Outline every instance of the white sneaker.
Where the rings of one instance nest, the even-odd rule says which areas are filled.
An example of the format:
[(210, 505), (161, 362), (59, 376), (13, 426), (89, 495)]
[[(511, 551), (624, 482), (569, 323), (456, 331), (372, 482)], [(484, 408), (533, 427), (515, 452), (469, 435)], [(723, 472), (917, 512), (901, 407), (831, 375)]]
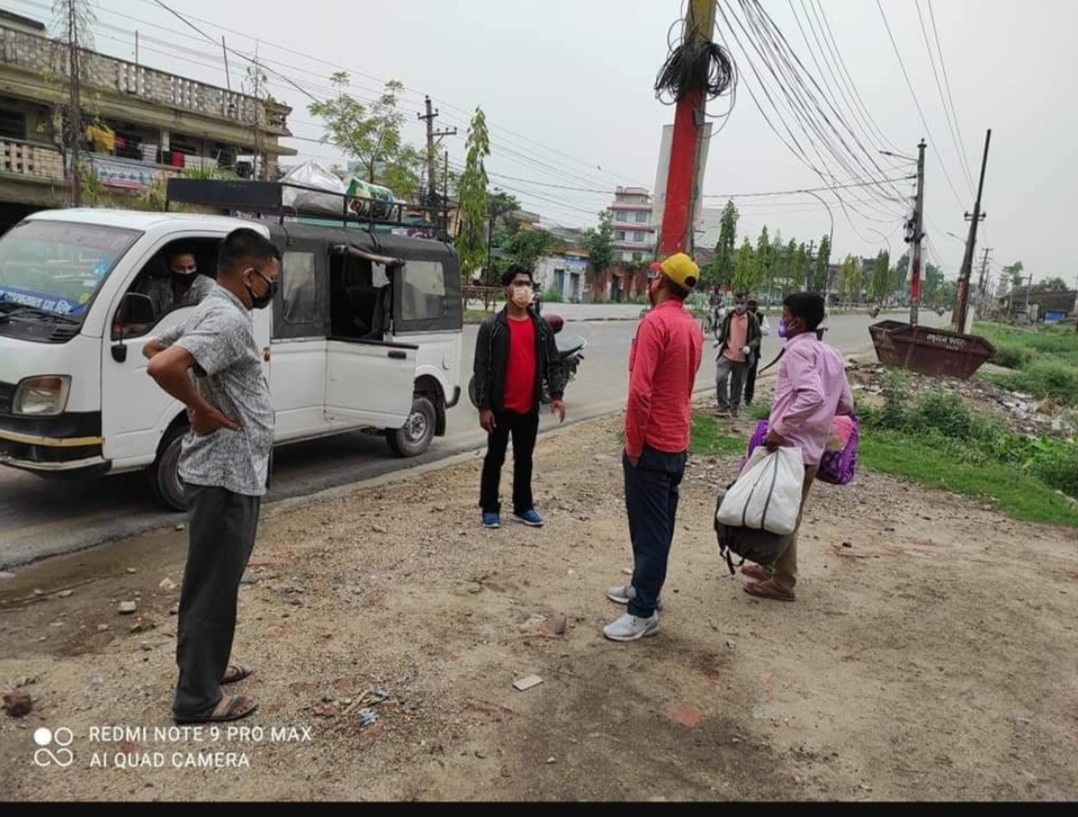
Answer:
[(617, 642), (630, 642), (639, 640), (646, 637), (657, 635), (659, 630), (659, 621), (657, 611), (649, 618), (642, 618), (627, 614), (603, 628), (603, 634), (607, 639)]
[[(623, 585), (609, 588), (606, 592), (607, 598), (618, 604), (626, 605), (636, 597), (636, 590), (630, 585)], [(659, 598), (657, 606), (657, 610), (662, 610), (663, 606), (661, 598)]]

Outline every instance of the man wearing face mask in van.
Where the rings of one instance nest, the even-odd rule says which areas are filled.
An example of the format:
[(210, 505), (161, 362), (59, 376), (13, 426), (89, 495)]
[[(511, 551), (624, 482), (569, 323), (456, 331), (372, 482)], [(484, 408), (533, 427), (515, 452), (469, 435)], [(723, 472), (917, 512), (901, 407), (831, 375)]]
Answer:
[(251, 697), (224, 695), (222, 685), (236, 683), (251, 673), (240, 664), (229, 664), (235, 628), (239, 585), (254, 545), (262, 495), (266, 493), (270, 456), (274, 435), (274, 415), (269, 388), (262, 369), (262, 355), (254, 337), (251, 310), (269, 308), (276, 293), (281, 254), (271, 242), (253, 229), (238, 229), (223, 241), (218, 256), (218, 284), (186, 323), (147, 343), (142, 353), (149, 359), (148, 374), (168, 393), (187, 406), (191, 430), (184, 440), (178, 469), (185, 486), (189, 523), (189, 548), (181, 594), (177, 638), (178, 682), (172, 712), (177, 723), (205, 723), (231, 721), (253, 714), (259, 704)]
[(533, 454), (538, 432), (541, 382), (547, 380), (553, 411), (564, 422), (566, 412), (562, 397), (566, 378), (558, 354), (553, 331), (548, 322), (530, 310), (534, 296), (532, 274), (524, 269), (514, 266), (502, 278), (508, 302), (506, 308), (496, 316), (486, 319), (479, 329), (475, 354), (474, 377), (480, 425), (488, 434), (488, 449), (482, 474), (480, 501), (483, 527), (494, 529), (500, 527), (500, 479), (510, 435), (513, 440), (514, 472), (513, 499), (513, 520), (531, 527), (542, 527), (544, 522), (534, 507), (531, 487)]

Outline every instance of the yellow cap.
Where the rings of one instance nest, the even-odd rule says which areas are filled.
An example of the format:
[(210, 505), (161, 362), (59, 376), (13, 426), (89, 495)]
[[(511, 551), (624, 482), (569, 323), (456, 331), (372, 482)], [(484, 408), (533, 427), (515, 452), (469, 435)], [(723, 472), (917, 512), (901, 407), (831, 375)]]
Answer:
[(699, 269), (696, 263), (687, 255), (683, 253), (677, 253), (664, 260), (661, 265), (662, 273), (685, 291), (692, 291), (699, 281)]

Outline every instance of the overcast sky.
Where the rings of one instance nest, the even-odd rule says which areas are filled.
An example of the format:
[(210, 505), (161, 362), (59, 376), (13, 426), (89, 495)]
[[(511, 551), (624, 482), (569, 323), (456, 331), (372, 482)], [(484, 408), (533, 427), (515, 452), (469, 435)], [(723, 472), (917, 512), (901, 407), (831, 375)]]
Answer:
[[(568, 226), (592, 225), (610, 194), (541, 187), (536, 182), (604, 191), (620, 184), (654, 185), (662, 125), (672, 122), (673, 110), (658, 103), (651, 86), (667, 51), (667, 32), (682, 10), (682, 0), (456, 0), (311, 0), (289, 4), (250, 0), (164, 0), (217, 40), (223, 33), (236, 50), (252, 54), (258, 37), (260, 58), (322, 97), (335, 66), (351, 70), (358, 95), (372, 96), (384, 79), (399, 79), (410, 89), (404, 102), (413, 118), (427, 92), (437, 99), (442, 127), (459, 126), (461, 135), (445, 141), (454, 161), (462, 161), (468, 113), (481, 104), (493, 126), (494, 154), (487, 163), (495, 182), (518, 195), (527, 207)], [(977, 250), (991, 245), (997, 266), (1020, 259), (1036, 278), (1057, 274), (1074, 284), (1069, 235), (1073, 232), (1072, 199), (1078, 177), (1072, 155), (1077, 130), (1071, 44), (1078, 25), (1078, 4), (1070, 0), (931, 0), (918, 0), (932, 39), (930, 10), (934, 12), (965, 150), (976, 182), (985, 130), (994, 129), (984, 203), (988, 215)], [(884, 136), (912, 156), (921, 137), (934, 137), (928, 154), (926, 213), (933, 247), (949, 276), (957, 275), (964, 245), (946, 232), (966, 235), (963, 213), (974, 203), (941, 103), (914, 0), (882, 0), (929, 126), (922, 125), (875, 0), (821, 0), (850, 75)], [(760, 90), (749, 66), (741, 64), (742, 86), (726, 128), (712, 140), (704, 189), (708, 195), (778, 191), (824, 184), (791, 153), (764, 122), (748, 90)], [(96, 47), (118, 56), (133, 56), (133, 28), (141, 30), (141, 62), (219, 84), (226, 82), (220, 51), (150, 0), (99, 0)], [(787, 238), (818, 239), (829, 230), (828, 214), (814, 198), (802, 196), (742, 200), (741, 230), (755, 237), (764, 223)], [(836, 253), (875, 254), (888, 238), (896, 256), (904, 249), (899, 216), (873, 223), (851, 212), (853, 226), (834, 203)], [(310, 99), (272, 74), (272, 93), (296, 108), (290, 124), (295, 134), (315, 141), (322, 133), (305, 108)], [(809, 70), (818, 74), (787, 0), (762, 1)], [(2, 0), (0, 6), (46, 19), (47, 0)], [(335, 152), (312, 141), (294, 141), (303, 156), (331, 162)], [(423, 138), (422, 123), (412, 121), (405, 134), (418, 145)], [(233, 83), (240, 80), (243, 60), (232, 58)], [(959, 195), (957, 201), (943, 174), (945, 166)], [(810, 0), (792, 0), (799, 16), (805, 7)], [(177, 46), (203, 53), (180, 57)], [(825, 72), (816, 81), (835, 84)]]

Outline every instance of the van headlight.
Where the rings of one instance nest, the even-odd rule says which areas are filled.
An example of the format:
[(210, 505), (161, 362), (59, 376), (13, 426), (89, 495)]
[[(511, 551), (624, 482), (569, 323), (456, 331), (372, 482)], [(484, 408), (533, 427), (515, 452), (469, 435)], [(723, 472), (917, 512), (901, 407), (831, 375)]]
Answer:
[(66, 376), (49, 376), (29, 378), (21, 382), (16, 391), (13, 403), (14, 413), (35, 416), (56, 416), (62, 414), (66, 408), (70, 391), (71, 377)]

